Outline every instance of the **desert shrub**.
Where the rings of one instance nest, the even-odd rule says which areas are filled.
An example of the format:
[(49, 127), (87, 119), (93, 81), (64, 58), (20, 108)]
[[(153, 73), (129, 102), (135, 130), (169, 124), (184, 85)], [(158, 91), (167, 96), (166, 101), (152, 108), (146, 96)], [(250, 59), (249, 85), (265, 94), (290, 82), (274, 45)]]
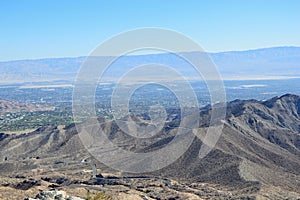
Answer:
[(99, 192), (92, 194), (91, 195), (88, 191), (88, 195), (86, 199), (89, 200), (111, 200), (113, 199), (112, 196), (103, 192)]

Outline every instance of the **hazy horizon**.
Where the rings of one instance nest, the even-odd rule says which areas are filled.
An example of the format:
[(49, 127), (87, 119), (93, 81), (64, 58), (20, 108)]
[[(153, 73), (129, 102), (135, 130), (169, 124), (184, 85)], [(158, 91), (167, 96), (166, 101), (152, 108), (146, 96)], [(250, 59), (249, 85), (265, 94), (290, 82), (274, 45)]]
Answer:
[[(212, 55), (214, 54), (229, 53), (242, 52), (246, 52), (253, 51), (270, 49), (287, 48), (299, 48), (300, 50), (300, 45), (298, 46), (294, 46), (286, 45), (284, 46), (280, 46), (262, 47), (254, 48), (241, 50), (237, 50), (219, 51), (205, 51), (204, 49), (204, 53)], [(10, 60), (1, 60), (0, 58), (0, 63), (8, 62), (21, 61), (39, 60), (54, 59), (59, 59), (78, 58), (82, 58), (89, 57), (89, 55), (82, 55), (78, 56), (71, 56), (53, 57), (45, 57), (29, 58)], [(125, 55), (123, 56), (144, 56), (155, 55), (164, 54), (168, 54), (171, 52), (162, 52), (148, 51), (151, 53), (145, 53), (145, 52), (133, 54)], [(195, 51), (187, 51), (185, 52), (177, 52), (180, 53), (192, 53)], [(105, 56), (98, 56), (101, 57), (107, 57)]]

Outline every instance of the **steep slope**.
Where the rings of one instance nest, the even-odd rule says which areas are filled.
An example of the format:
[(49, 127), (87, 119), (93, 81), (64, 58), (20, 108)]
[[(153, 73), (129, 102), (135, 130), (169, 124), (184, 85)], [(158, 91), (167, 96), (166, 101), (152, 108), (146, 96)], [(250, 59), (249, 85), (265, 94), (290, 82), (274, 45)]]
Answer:
[[(258, 101), (254, 100), (244, 101), (238, 100), (228, 103), (227, 114), (222, 135), (214, 149), (204, 158), (200, 159), (198, 155), (202, 144), (202, 139), (207, 128), (210, 112), (209, 106), (201, 111), (201, 120), (198, 128), (193, 131), (197, 136), (188, 150), (173, 164), (160, 170), (146, 175), (152, 176), (167, 177), (180, 182), (188, 181), (190, 183), (204, 182), (223, 186), (247, 195), (262, 195), (263, 192), (268, 191), (274, 195), (292, 194), (297, 196), (300, 188), (300, 97), (288, 94), (280, 97), (275, 97), (266, 101)], [(38, 169), (42, 169), (39, 175), (46, 175), (60, 173), (72, 175), (84, 175), (83, 171), (92, 168), (88, 165), (81, 163), (82, 159), (87, 160), (91, 163), (95, 163), (104, 172), (115, 172), (91, 157), (81, 142), (74, 126), (64, 128), (60, 127), (44, 127), (30, 133), (18, 135), (0, 134), (0, 154), (3, 159), (0, 163), (0, 175), (5, 176), (10, 176), (16, 173), (29, 175)], [(124, 149), (136, 152), (148, 152), (162, 147), (168, 144), (175, 136), (178, 123), (177, 119), (167, 123), (164, 129), (154, 137), (147, 139), (137, 139), (124, 133), (116, 123), (105, 119), (99, 119), (103, 127), (108, 133), (108, 138), (116, 144)], [(135, 117), (135, 121), (141, 123), (148, 122)]]
[[(239, 129), (243, 132), (248, 133), (253, 132), (257, 133), (261, 136), (266, 139), (270, 142), (279, 146), (287, 150), (296, 155), (300, 156), (300, 100), (299, 96), (287, 94), (280, 97), (275, 97), (267, 101), (259, 102), (247, 102), (249, 103), (242, 102), (238, 105), (239, 109), (239, 113), (233, 112), (232, 115), (228, 118), (228, 122), (233, 126)], [(230, 104), (229, 108), (233, 107)]]

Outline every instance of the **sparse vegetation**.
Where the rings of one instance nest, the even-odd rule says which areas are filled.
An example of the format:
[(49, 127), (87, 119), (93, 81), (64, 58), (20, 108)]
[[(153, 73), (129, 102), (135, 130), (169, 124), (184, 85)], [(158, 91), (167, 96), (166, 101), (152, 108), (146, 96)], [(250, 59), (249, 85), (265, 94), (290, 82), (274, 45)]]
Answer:
[(100, 192), (92, 193), (89, 191), (88, 191), (86, 200), (111, 200), (113, 199), (112, 195), (107, 194), (104, 192)]

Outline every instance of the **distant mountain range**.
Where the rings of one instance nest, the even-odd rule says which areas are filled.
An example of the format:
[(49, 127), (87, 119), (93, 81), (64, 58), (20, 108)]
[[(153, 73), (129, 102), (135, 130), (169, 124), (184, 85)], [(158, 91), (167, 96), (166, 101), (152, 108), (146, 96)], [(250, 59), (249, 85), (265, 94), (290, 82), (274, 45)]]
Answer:
[[(192, 131), (197, 135), (187, 152), (171, 165), (160, 170), (146, 175), (167, 178), (191, 185), (198, 183), (207, 183), (216, 184), (220, 187), (227, 188), (223, 196), (210, 196), (208, 199), (243, 199), (253, 199), (260, 197), (268, 199), (296, 199), (300, 197), (299, 189), (300, 183), (300, 97), (295, 95), (287, 94), (280, 97), (275, 97), (266, 101), (246, 100), (238, 100), (228, 103), (227, 112), (223, 133), (214, 149), (203, 159), (199, 159), (198, 153), (202, 143), (201, 134), (206, 131), (210, 113), (209, 106), (201, 111), (201, 122), (197, 129)], [(90, 158), (89, 154), (80, 142), (77, 131), (73, 125), (65, 128), (52, 126), (42, 128), (30, 133), (18, 135), (0, 134), (0, 156), (8, 158), (0, 162), (0, 176), (13, 176), (16, 171), (19, 176), (29, 177), (40, 171), (40, 176), (35, 175), (35, 180), (39, 181), (40, 177), (44, 180), (59, 179), (59, 172), (66, 179), (65, 183), (57, 182), (58, 185), (79, 183), (88, 184), (95, 184), (76, 179), (81, 175), (87, 177), (84, 171), (80, 172), (74, 170), (82, 168), (79, 164), (83, 158)], [(110, 131), (108, 137), (117, 145), (129, 151), (140, 152), (149, 152), (163, 147), (171, 141), (176, 131), (176, 119), (167, 123), (165, 127), (156, 136), (145, 139), (137, 139), (123, 132), (115, 122), (104, 119), (99, 119), (105, 129)], [(115, 172), (102, 164), (96, 163), (102, 172)], [(200, 192), (194, 189), (194, 193), (200, 198), (210, 194), (204, 191)], [(156, 199), (161, 198), (164, 192), (156, 194)], [(193, 190), (182, 190), (188, 192)]]
[[(224, 79), (239, 79), (291, 77), (300, 77), (300, 47), (275, 47), (273, 48), (268, 48), (244, 51), (235, 51), (215, 53), (208, 53), (218, 68)], [(0, 83), (4, 84), (9, 83), (35, 82), (60, 80), (69, 81), (74, 81), (81, 66), (87, 57), (78, 57), (74, 58), (52, 58), (32, 60), (23, 60), (0, 62)], [(186, 77), (193, 77), (193, 70), (190, 70), (191, 66), (181, 61), (172, 54), (168, 53), (164, 54), (137, 55), (121, 57), (118, 61), (112, 65), (110, 70), (106, 73), (106, 80), (113, 80), (117, 77), (120, 77), (128, 68), (142, 64), (153, 63), (159, 63), (171, 66), (180, 71)], [(194, 54), (192, 52), (188, 54)]]

